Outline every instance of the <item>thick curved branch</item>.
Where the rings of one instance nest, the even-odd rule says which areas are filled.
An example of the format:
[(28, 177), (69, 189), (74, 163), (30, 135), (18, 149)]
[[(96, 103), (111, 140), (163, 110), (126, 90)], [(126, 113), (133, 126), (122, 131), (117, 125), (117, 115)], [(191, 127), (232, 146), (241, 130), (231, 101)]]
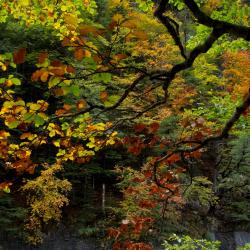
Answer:
[(234, 35), (239, 38), (242, 38), (248, 41), (250, 41), (250, 27), (232, 24), (227, 22), (214, 19), (210, 17), (203, 12), (201, 10), (195, 2), (194, 0), (184, 0), (185, 5), (187, 6), (199, 23), (212, 28), (217, 29), (223, 30), (223, 33), (228, 33), (232, 35)]
[(160, 79), (165, 78), (166, 81), (164, 82), (163, 86), (164, 90), (168, 88), (172, 80), (175, 78), (176, 74), (186, 69), (190, 68), (195, 60), (200, 54), (205, 53), (211, 48), (214, 43), (214, 42), (224, 33), (219, 30), (213, 30), (206, 40), (205, 39), (204, 43), (198, 46), (192, 50), (189, 56), (184, 62), (174, 65), (172, 69), (170, 71), (152, 75), (151, 79)]
[(164, 0), (160, 2), (160, 3), (154, 14), (167, 29), (170, 34), (174, 40), (176, 45), (179, 47), (181, 54), (185, 60), (187, 58), (185, 52), (185, 50), (180, 38), (179, 33), (179, 25), (172, 19), (170, 17), (164, 16), (168, 3), (168, 1), (164, 1)]

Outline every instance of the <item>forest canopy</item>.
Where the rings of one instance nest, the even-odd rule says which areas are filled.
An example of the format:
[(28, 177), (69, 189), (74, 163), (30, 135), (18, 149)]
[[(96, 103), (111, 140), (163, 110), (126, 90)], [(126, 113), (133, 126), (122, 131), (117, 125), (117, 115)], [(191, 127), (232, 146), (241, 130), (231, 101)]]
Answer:
[[(0, 206), (3, 210), (0, 232), (15, 233), (22, 227), (22, 237), (32, 244), (40, 244), (45, 234), (57, 223), (80, 224), (82, 235), (98, 235), (100, 228), (105, 232), (101, 239), (111, 244), (113, 249), (153, 249), (153, 242), (166, 240), (171, 233), (187, 234), (198, 238), (206, 236), (207, 232), (225, 227), (250, 231), (250, 208), (249, 201), (250, 181), (250, 51), (250, 6), (247, 0), (134, 0), (0, 0), (0, 126)], [(105, 207), (105, 184), (112, 186), (116, 193), (109, 208)], [(97, 203), (102, 209), (102, 217), (96, 211), (90, 216), (86, 207), (95, 207)], [(17, 222), (15, 229), (10, 225), (13, 221)], [(87, 221), (92, 216), (92, 221)]]

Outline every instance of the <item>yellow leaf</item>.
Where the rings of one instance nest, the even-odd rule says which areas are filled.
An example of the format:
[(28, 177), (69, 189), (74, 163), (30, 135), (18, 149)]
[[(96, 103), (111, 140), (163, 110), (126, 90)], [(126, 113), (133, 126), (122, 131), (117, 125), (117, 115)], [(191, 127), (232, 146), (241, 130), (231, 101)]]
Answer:
[(54, 140), (53, 142), (54, 146), (59, 147), (60, 147), (60, 140)]
[(10, 133), (3, 130), (1, 130), (0, 133), (0, 139), (5, 139), (10, 136)]
[(31, 110), (36, 111), (40, 109), (41, 107), (41, 105), (40, 104), (32, 103), (28, 103), (27, 105), (30, 109)]
[(19, 1), (20, 5), (25, 7), (30, 5), (30, 0), (21, 0)]
[(115, 14), (112, 18), (112, 20), (118, 22), (119, 23), (124, 19), (122, 15), (120, 14)]
[(78, 18), (75, 16), (71, 14), (67, 14), (64, 16), (64, 20), (66, 24), (73, 26), (77, 26), (78, 24)]
[(21, 141), (22, 140), (26, 139), (31, 140), (37, 136), (29, 132), (26, 133), (23, 133), (20, 137)]

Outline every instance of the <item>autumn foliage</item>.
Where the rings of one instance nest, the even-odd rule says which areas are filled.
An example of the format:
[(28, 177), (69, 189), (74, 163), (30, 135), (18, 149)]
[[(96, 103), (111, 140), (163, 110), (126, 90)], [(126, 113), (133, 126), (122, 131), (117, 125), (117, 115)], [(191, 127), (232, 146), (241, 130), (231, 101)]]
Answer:
[[(249, 88), (250, 72), (249, 46), (245, 43), (243, 35), (238, 35), (243, 39), (229, 45), (228, 38), (218, 32), (209, 36), (208, 24), (183, 8), (193, 9), (184, 1), (168, 1), (170, 5), (161, 11), (163, 3), (157, 4), (152, 1), (92, 1), (48, 1), (1, 1), (0, 24), (6, 25), (6, 48), (0, 49), (0, 161), (1, 167), (0, 192), (23, 195), (30, 213), (24, 226), (28, 241), (34, 244), (40, 243), (43, 237), (44, 227), (53, 221), (59, 223), (62, 217), (62, 209), (71, 202), (67, 198), (73, 186), (64, 176), (70, 163), (77, 171), (112, 148), (129, 159), (124, 165), (113, 162), (111, 167), (118, 180), (118, 188), (124, 196), (118, 207), (119, 220), (115, 221), (116, 225), (107, 227), (105, 239), (113, 242), (113, 250), (149, 250), (154, 248), (147, 238), (157, 238), (157, 225), (168, 220), (172, 226), (180, 224), (183, 219), (183, 209), (192, 203), (187, 199), (197, 192), (197, 186), (205, 186), (198, 198), (218, 200), (210, 196), (215, 195), (210, 184), (213, 180), (202, 168), (205, 156), (212, 142), (227, 138), (230, 131), (235, 138), (244, 130), (249, 130)], [(231, 11), (250, 9), (238, 0), (229, 11), (225, 1), (197, 1), (202, 13), (217, 18), (230, 18)], [(8, 37), (14, 22), (23, 33), (21, 44), (7, 44)], [(247, 19), (243, 14), (236, 25), (248, 25)], [(223, 13), (228, 10), (228, 16), (223, 17)], [(200, 177), (193, 183), (193, 177)]]

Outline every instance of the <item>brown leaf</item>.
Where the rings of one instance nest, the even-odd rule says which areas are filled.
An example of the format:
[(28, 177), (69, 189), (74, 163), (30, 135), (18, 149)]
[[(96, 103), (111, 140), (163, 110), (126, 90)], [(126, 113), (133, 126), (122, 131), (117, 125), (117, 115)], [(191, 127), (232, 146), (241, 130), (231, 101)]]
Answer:
[(64, 94), (64, 90), (61, 88), (54, 88), (53, 91), (54, 95), (59, 96), (63, 96)]
[(13, 56), (13, 60), (15, 64), (21, 64), (25, 62), (26, 50), (26, 48), (20, 48), (19, 50), (15, 51)]
[(100, 98), (102, 102), (105, 102), (108, 98), (108, 93), (106, 91), (102, 91), (101, 93), (100, 91)]
[(156, 132), (159, 128), (159, 126), (160, 128), (159, 123), (155, 122), (151, 124), (150, 123), (149, 129), (150, 127), (150, 132), (152, 133)]
[(48, 53), (44, 51), (44, 52), (39, 53), (38, 60), (38, 64), (43, 64), (48, 57)]
[(50, 65), (54, 67), (61, 67), (65, 65), (60, 61), (58, 60), (53, 60)]
[(90, 33), (91, 33), (96, 36), (99, 35), (100, 35), (104, 32), (100, 30), (99, 30), (95, 27), (87, 25), (81, 25), (80, 28), (80, 33), (83, 37), (84, 36)]
[(75, 53), (74, 51), (74, 56), (76, 60), (80, 61), (84, 58), (85, 54), (83, 49), (81, 48), (76, 48)]
[(140, 133), (144, 131), (147, 127), (145, 124), (139, 123), (135, 125), (134, 124), (134, 129), (136, 133)]
[(65, 73), (65, 67), (63, 66), (59, 66), (61, 67), (56, 67), (50, 68), (50, 72), (54, 75), (59, 76), (63, 76)]
[(66, 70), (69, 74), (70, 73), (74, 74), (75, 72), (75, 68), (72, 66), (68, 65), (66, 68)]

